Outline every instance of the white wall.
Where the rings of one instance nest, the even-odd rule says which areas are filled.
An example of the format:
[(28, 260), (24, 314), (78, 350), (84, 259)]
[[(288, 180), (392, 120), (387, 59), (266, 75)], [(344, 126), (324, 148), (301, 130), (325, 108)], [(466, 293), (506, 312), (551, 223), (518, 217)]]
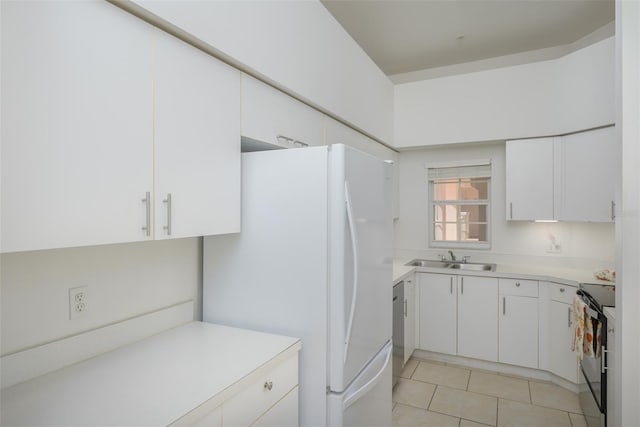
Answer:
[[(201, 318), (202, 238), (191, 238), (174, 240), (2, 254), (0, 259), (1, 277), (1, 317), (0, 354), (4, 355), (102, 326), (187, 300), (193, 299), (196, 307), (195, 318)], [(69, 321), (69, 310), (68, 288), (88, 285), (87, 315)]]
[(395, 85), (395, 147), (413, 147), (473, 141), (489, 141), (560, 134), (615, 123), (614, 96), (614, 38), (609, 38), (558, 59)]
[(387, 143), (391, 143), (393, 136), (393, 86), (391, 82), (340, 25), (319, 1), (178, 1), (132, 0), (136, 4), (200, 39), (243, 68), (248, 69), (317, 106), (330, 112)]
[[(426, 163), (486, 159), (492, 159), (491, 196), (491, 250), (456, 250), (460, 255), (470, 254), (473, 259), (493, 260), (503, 262), (524, 262), (528, 260), (577, 268), (600, 268), (613, 266), (615, 249), (614, 224), (578, 223), (539, 223), (506, 221), (505, 195), (505, 142), (493, 142), (443, 146), (400, 152), (399, 159), (400, 216), (395, 225), (396, 238), (395, 242), (396, 256), (412, 257), (425, 256), (433, 259), (438, 254), (446, 254), (446, 249), (428, 249), (427, 218), (428, 195)], [(554, 235), (562, 248), (560, 255), (547, 253), (550, 234)]]
[(619, 284), (616, 288), (616, 329), (618, 352), (613, 355), (616, 359), (617, 372), (613, 372), (616, 382), (614, 403), (617, 424), (623, 426), (640, 426), (640, 244), (640, 47), (640, 3), (636, 1), (617, 1), (616, 3), (616, 24), (617, 100), (617, 122), (622, 125), (618, 127), (622, 143), (622, 183), (621, 208), (617, 220), (617, 267), (619, 274)]

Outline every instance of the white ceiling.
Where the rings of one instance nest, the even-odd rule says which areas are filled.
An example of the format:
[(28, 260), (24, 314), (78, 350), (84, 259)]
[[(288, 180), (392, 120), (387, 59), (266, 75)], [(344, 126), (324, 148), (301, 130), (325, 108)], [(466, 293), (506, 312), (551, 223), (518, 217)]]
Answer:
[(614, 0), (393, 0), (322, 0), (323, 4), (387, 76), (493, 58), (573, 43), (614, 20)]

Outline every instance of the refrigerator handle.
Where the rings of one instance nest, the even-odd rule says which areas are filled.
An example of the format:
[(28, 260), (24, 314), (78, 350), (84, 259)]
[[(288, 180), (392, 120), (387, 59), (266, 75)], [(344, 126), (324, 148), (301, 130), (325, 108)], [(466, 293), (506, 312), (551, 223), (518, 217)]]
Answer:
[(382, 367), (376, 375), (364, 385), (359, 389), (350, 395), (344, 400), (343, 407), (345, 409), (352, 405), (364, 395), (370, 391), (380, 380), (382, 375), (387, 367), (391, 358), (392, 351), (393, 347), (388, 345), (386, 358), (384, 363)]
[(353, 285), (352, 298), (348, 324), (346, 332), (345, 341), (344, 361), (346, 362), (349, 347), (357, 297), (358, 275), (358, 245), (355, 224), (351, 204), (348, 182), (345, 180), (345, 203), (348, 222), (350, 231), (353, 261)]

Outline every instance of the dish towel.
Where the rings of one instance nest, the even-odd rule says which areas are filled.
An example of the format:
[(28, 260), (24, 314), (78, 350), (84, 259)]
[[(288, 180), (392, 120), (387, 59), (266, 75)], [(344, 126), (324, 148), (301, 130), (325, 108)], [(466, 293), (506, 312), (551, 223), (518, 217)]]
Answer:
[(575, 352), (576, 356), (579, 360), (583, 360), (584, 356), (592, 358), (600, 356), (601, 346), (601, 324), (598, 320), (593, 318), (587, 313), (586, 304), (580, 297), (576, 295), (573, 300), (573, 319), (574, 331), (571, 343), (571, 350)]

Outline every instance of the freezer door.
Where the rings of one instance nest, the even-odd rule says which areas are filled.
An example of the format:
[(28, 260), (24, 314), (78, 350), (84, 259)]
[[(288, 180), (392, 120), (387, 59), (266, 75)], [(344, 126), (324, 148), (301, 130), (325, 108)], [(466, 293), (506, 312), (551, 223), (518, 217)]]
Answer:
[(340, 144), (330, 146), (330, 227), (329, 346), (329, 386), (331, 391), (343, 392), (360, 372), (366, 366), (391, 338), (392, 332), (392, 249), (391, 168), (383, 161)]
[(390, 341), (366, 368), (353, 382), (344, 393), (330, 393), (328, 407), (329, 412), (327, 418), (331, 427), (364, 426), (381, 426), (387, 427), (392, 425), (392, 403), (391, 366), (392, 346)]

